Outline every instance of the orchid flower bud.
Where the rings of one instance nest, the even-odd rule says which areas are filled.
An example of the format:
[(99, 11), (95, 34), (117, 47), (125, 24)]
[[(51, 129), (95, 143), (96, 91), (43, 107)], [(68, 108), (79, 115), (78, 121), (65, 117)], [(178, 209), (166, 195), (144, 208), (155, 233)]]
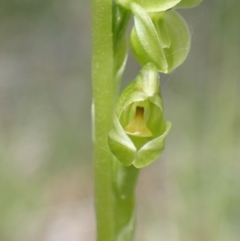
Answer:
[(180, 65), (186, 58), (188, 54), (190, 47), (190, 33), (187, 25), (182, 17), (176, 11), (172, 10), (161, 12), (148, 13), (141, 6), (136, 3), (131, 3), (131, 10), (134, 15), (134, 26), (131, 33), (131, 46), (134, 54), (139, 63), (143, 66), (149, 62), (153, 62), (157, 67), (160, 72), (166, 73), (170, 73), (174, 69)]
[(133, 165), (137, 168), (141, 168), (153, 162), (162, 152), (164, 148), (164, 141), (170, 129), (171, 124), (164, 119), (162, 98), (160, 92), (160, 86), (158, 78), (158, 69), (153, 63), (149, 63), (144, 66), (134, 81), (123, 91), (118, 100), (113, 118), (113, 126), (111, 132), (110, 130), (108, 141), (111, 152), (123, 165), (128, 166)]

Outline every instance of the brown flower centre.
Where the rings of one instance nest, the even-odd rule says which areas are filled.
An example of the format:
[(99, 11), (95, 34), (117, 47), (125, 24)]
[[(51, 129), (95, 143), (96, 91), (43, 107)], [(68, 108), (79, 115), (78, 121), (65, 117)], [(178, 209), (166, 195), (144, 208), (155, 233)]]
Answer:
[(134, 117), (130, 123), (124, 128), (125, 132), (130, 135), (142, 137), (148, 137), (152, 136), (152, 132), (150, 131), (146, 125), (146, 123), (144, 117), (144, 107), (137, 106), (136, 108), (136, 112)]

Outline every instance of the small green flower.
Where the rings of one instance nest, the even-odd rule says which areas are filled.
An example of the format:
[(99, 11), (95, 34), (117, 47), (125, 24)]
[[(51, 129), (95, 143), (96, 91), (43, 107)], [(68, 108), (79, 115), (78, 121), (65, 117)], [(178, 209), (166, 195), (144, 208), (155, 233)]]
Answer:
[(121, 94), (117, 103), (113, 120), (113, 127), (109, 134), (108, 142), (111, 151), (116, 158), (125, 166), (133, 165), (138, 168), (141, 168), (153, 162), (162, 152), (164, 148), (164, 141), (170, 129), (171, 124), (165, 121), (163, 113), (163, 105), (160, 93), (160, 87), (158, 77), (158, 69), (154, 64), (148, 63), (140, 72), (136, 78)]
[(131, 46), (134, 54), (139, 63), (143, 66), (149, 62), (153, 62), (157, 66), (159, 71), (165, 73), (170, 73), (174, 69), (180, 65), (186, 58), (188, 54), (190, 47), (190, 33), (187, 25), (185, 21), (176, 11), (172, 10), (161, 12), (149, 13), (144, 10), (141, 6), (135, 3), (131, 3), (131, 9), (134, 15), (134, 26), (131, 33)]

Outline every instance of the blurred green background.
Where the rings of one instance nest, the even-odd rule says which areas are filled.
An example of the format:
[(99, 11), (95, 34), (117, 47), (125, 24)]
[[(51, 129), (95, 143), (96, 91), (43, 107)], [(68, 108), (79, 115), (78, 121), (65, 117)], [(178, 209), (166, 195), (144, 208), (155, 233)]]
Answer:
[[(90, 108), (91, 104), (91, 35), (90, 4), (88, 0), (0, 0), (0, 241), (94, 241), (95, 236), (93, 202), (93, 179)], [(138, 226), (136, 234), (136, 241), (240, 241), (240, 62), (240, 33), (239, 29), (240, 17), (240, 0), (205, 0), (198, 8), (180, 11), (188, 22), (192, 36), (192, 44), (190, 53), (185, 63), (171, 74), (161, 76), (162, 93), (164, 97), (166, 116), (173, 124), (171, 132), (167, 139), (166, 150), (157, 162), (142, 170), (137, 190), (138, 202)], [(137, 74), (139, 67), (130, 54), (128, 65), (124, 78), (123, 88)]]

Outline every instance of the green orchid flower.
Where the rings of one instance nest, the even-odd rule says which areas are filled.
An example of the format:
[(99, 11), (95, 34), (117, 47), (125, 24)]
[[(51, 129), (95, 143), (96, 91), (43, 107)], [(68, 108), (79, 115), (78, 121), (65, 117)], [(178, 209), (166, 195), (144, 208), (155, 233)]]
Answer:
[(171, 125), (170, 123), (165, 121), (163, 111), (163, 105), (160, 90), (160, 86), (158, 76), (158, 68), (153, 63), (149, 63), (144, 66), (134, 81), (123, 91), (118, 100), (113, 118), (113, 126), (111, 132), (110, 130), (108, 141), (111, 152), (123, 165), (128, 166), (133, 165), (137, 168), (141, 168), (153, 162), (162, 152), (164, 148), (164, 141), (170, 129)]
[(159, 71), (165, 73), (169, 73), (181, 64), (186, 58), (189, 52), (190, 46), (190, 34), (189, 29), (185, 21), (176, 11), (172, 10), (167, 11), (163, 12), (147, 13), (144, 8), (139, 5), (135, 3), (131, 3), (131, 10), (134, 15), (134, 26), (131, 33), (131, 47), (134, 54), (139, 63), (143, 66), (149, 62), (153, 62), (157, 67)]

